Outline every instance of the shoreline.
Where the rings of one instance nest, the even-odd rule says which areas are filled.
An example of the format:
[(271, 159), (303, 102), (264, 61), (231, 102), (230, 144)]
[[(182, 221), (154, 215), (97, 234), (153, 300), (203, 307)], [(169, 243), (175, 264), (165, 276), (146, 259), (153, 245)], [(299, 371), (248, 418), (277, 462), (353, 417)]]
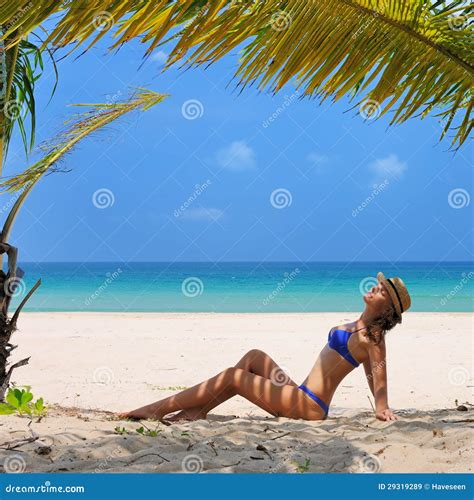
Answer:
[[(353, 315), (360, 316), (362, 311), (324, 311), (304, 312), (292, 311), (288, 312), (280, 311), (265, 311), (259, 312), (251, 311), (247, 312), (203, 311), (176, 311), (172, 312), (164, 311), (125, 311), (121, 312), (113, 311), (31, 311), (26, 310), (20, 314), (22, 318), (28, 315), (54, 315), (58, 314), (71, 315), (111, 315), (115, 316), (126, 315), (153, 315), (162, 316), (167, 315), (172, 316), (195, 315), (209, 315), (213, 316), (220, 315), (226, 316), (230, 315), (234, 315), (238, 316), (243, 315), (248, 315), (263, 316), (268, 315), (272, 316), (279, 315), (296, 315), (300, 316), (332, 314), (333, 315)], [(403, 313), (403, 319), (415, 315), (467, 315), (471, 317), (474, 315), (474, 311), (410, 311)]]

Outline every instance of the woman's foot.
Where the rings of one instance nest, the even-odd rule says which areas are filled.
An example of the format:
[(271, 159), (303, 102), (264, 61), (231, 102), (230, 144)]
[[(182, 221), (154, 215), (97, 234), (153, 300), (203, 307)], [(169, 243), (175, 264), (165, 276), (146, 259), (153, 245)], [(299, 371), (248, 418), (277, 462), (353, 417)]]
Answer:
[(170, 422), (185, 421), (193, 421), (206, 418), (207, 414), (203, 412), (201, 408), (196, 407), (184, 410), (183, 410), (174, 415), (170, 417), (166, 417), (166, 420)]
[(118, 413), (116, 416), (117, 419), (122, 420), (140, 420), (136, 418), (135, 418), (130, 415), (130, 412), (121, 412), (123, 413)]
[(119, 418), (126, 419), (138, 420), (145, 419), (152, 419), (161, 420), (162, 416), (153, 405), (148, 405), (129, 412), (118, 413)]
[[(130, 411), (118, 414), (118, 418), (135, 420), (148, 419), (154, 419), (162, 421), (165, 416), (161, 413), (158, 410), (153, 404)], [(196, 407), (180, 411), (176, 414), (165, 418), (166, 421), (173, 422), (182, 420), (187, 421), (192, 421), (206, 418), (207, 413), (203, 412), (202, 408)]]

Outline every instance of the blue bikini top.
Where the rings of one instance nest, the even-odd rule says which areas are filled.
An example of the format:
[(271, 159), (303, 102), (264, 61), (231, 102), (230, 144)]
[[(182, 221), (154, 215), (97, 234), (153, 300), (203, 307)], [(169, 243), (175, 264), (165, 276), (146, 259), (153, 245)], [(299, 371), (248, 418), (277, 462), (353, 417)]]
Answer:
[(331, 330), (328, 335), (328, 346), (337, 352), (345, 359), (355, 367), (358, 367), (360, 363), (356, 361), (349, 351), (348, 346), (348, 341), (353, 332), (349, 332), (345, 330), (338, 329), (334, 330)]

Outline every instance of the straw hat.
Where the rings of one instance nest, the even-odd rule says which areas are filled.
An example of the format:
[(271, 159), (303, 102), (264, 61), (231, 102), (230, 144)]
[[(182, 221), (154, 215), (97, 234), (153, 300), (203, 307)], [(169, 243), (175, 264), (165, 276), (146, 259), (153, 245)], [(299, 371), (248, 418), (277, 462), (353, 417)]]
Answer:
[(387, 290), (391, 298), (395, 308), (397, 312), (400, 316), (404, 312), (411, 306), (411, 299), (407, 289), (404, 283), (401, 278), (397, 277), (390, 278), (386, 278), (382, 272), (377, 272), (377, 280), (383, 284)]

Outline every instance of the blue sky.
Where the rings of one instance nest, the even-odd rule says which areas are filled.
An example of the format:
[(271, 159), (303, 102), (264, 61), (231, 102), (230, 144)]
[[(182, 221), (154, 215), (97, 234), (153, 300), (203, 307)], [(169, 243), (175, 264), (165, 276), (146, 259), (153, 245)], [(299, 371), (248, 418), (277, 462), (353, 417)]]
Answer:
[[(294, 87), (288, 86), (276, 96), (251, 88), (239, 95), (232, 80), (238, 56), (236, 52), (207, 69), (160, 71), (168, 50), (157, 51), (141, 68), (143, 47), (134, 41), (116, 53), (107, 53), (107, 39), (80, 58), (68, 57), (59, 63), (60, 82), (51, 103), (46, 106), (53, 81), (51, 67), (38, 85), (38, 143), (60, 131), (63, 120), (74, 110), (66, 107), (70, 103), (111, 101), (125, 97), (129, 86), (144, 86), (170, 95), (165, 102), (142, 114), (135, 113), (83, 142), (62, 164), (71, 172), (53, 174), (42, 180), (27, 201), (12, 233), (11, 242), (20, 248), (20, 261), (355, 261), (472, 260), (472, 150), (467, 144), (455, 154), (449, 150), (449, 140), (437, 142), (442, 128), (436, 118), (416, 119), (388, 129), (389, 116), (366, 121), (346, 98), (335, 104), (300, 98)], [(17, 139), (12, 143), (6, 176), (26, 164), (21, 145)], [(7, 212), (9, 195), (4, 195), (2, 214)]]

